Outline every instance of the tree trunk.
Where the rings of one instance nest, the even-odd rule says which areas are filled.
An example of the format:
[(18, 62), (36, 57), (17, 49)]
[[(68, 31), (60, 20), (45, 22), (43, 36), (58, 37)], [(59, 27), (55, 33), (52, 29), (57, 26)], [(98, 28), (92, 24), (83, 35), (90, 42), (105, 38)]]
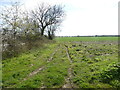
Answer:
[(41, 32), (41, 36), (45, 35), (44, 34), (44, 30), (42, 28)]
[(48, 31), (48, 39), (52, 40), (52, 37), (50, 31)]
[(42, 27), (41, 32), (41, 36), (43, 36), (44, 35), (45, 27)]

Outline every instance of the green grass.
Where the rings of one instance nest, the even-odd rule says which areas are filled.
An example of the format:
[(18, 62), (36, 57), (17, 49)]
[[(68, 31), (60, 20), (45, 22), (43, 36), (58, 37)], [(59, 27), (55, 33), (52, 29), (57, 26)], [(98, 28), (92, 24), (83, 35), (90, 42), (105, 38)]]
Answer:
[(56, 53), (52, 61), (48, 63), (44, 66), (46, 66), (46, 69), (40, 72), (32, 77), (28, 78), (28, 80), (22, 82), (15, 85), (14, 87), (23, 88), (30, 88), (28, 87), (35, 88), (39, 88), (43, 86), (47, 88), (52, 88), (52, 87), (56, 88), (60, 88), (64, 83), (65, 82), (64, 77), (67, 76), (67, 70), (69, 65), (69, 61), (67, 59), (66, 53), (65, 55), (61, 53), (63, 53), (64, 52), (65, 54), (65, 50), (60, 48)]
[(60, 41), (64, 41), (62, 42), (69, 41), (114, 41), (118, 40), (118, 37), (56, 37), (55, 40)]

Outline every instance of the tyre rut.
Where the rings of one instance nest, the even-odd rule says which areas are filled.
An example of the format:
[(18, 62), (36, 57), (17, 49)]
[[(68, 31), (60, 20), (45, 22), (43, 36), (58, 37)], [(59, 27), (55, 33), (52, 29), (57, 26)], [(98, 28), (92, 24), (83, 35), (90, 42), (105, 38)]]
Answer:
[[(22, 82), (27, 80), (29, 78), (33, 76), (39, 72), (47, 68), (45, 67), (47, 65), (42, 66), (32, 72), (26, 77), (19, 82), (22, 83)], [(59, 47), (57, 47), (54, 52), (53, 52), (51, 56), (47, 61), (47, 63), (48, 63), (53, 60), (53, 57), (57, 51)], [(12, 87), (15, 86), (17, 84), (13, 85)], [(11, 88), (11, 87), (7, 87), (7, 88)]]
[[(28, 78), (32, 76), (45, 69), (45, 66), (46, 65), (42, 66), (30, 73), (27, 78)], [(52, 53), (51, 57), (47, 60), (47, 63), (53, 60), (53, 56), (54, 56), (58, 49), (58, 48)], [(24, 78), (23, 81), (27, 80), (28, 79)]]
[(68, 70), (68, 77), (65, 78), (65, 82), (67, 82), (61, 87), (64, 88), (74, 88), (71, 78), (72, 78), (72, 65), (71, 67), (72, 63), (72, 60), (69, 53), (68, 46), (64, 45), (65, 47), (67, 56), (70, 63), (70, 66)]

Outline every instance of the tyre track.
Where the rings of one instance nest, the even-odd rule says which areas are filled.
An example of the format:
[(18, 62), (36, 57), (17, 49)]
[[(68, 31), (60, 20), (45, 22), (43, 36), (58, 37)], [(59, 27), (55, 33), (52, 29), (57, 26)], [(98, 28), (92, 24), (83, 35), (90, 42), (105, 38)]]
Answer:
[(64, 88), (74, 88), (72, 80), (71, 81), (72, 75), (72, 65), (71, 67), (72, 63), (72, 60), (69, 53), (68, 46), (67, 45), (63, 45), (65, 46), (67, 56), (70, 63), (70, 66), (68, 70), (68, 77), (65, 78), (65, 82), (67, 82), (61, 87)]
[[(28, 77), (30, 77), (45, 69), (45, 64), (44, 66), (40, 67), (29, 74)], [(48, 63), (53, 60), (53, 56), (54, 56), (58, 49), (58, 48), (52, 53), (51, 57), (47, 60), (47, 64)], [(24, 80), (26, 80), (25, 78)]]
[[(57, 50), (51, 55), (54, 55), (50, 58), (49, 59), (47, 62), (49, 62), (54, 59), (53, 57), (58, 50), (60, 49), (61, 45), (62, 44), (59, 44)], [(43, 85), (39, 87), (42, 88), (42, 89), (47, 88), (45, 84), (43, 83), (41, 84)]]
[[(45, 65), (43, 66), (42, 66), (30, 73), (27, 78), (31, 77), (32, 76), (45, 69)], [(53, 56), (54, 56), (58, 49), (58, 48), (52, 53), (51, 57), (47, 60), (47, 63), (53, 60)], [(24, 81), (28, 79), (24, 78), (23, 81), (24, 79)]]
[[(42, 66), (41, 66), (37, 69), (32, 72), (26, 77), (19, 82), (22, 83), (24, 81), (28, 80), (28, 79), (36, 74), (41, 71), (45, 69), (46, 69), (46, 65)], [(53, 57), (59, 48), (59, 45), (52, 54), (51, 57), (47, 60), (47, 64), (48, 63), (53, 60)], [(15, 86), (17, 84), (13, 85), (12, 87)], [(11, 88), (11, 87), (7, 87), (7, 88)]]

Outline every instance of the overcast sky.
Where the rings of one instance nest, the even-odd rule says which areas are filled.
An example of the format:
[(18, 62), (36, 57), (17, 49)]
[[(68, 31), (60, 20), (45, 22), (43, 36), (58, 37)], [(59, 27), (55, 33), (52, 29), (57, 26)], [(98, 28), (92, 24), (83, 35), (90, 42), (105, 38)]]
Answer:
[(10, 1), (20, 1), (25, 4), (24, 7), (26, 7), (28, 9), (33, 9), (38, 3), (45, 2), (52, 4), (61, 4), (65, 5), (66, 17), (62, 24), (61, 29), (61, 31), (56, 35), (63, 36), (83, 35), (114, 35), (118, 34), (118, 1), (120, 0), (0, 0), (0, 5), (7, 4), (9, 4)]

